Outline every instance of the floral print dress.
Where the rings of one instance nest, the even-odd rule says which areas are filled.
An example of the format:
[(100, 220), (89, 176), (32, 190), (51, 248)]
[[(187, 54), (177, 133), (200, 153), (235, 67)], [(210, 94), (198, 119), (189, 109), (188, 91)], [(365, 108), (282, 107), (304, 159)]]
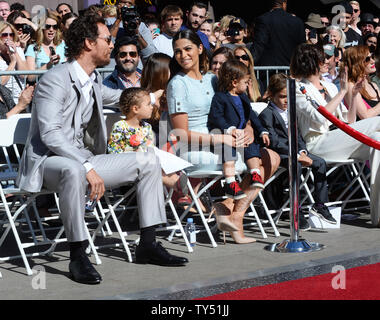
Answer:
[(120, 120), (113, 125), (108, 144), (108, 153), (140, 152), (146, 152), (148, 147), (153, 147), (154, 136), (152, 128), (150, 124), (146, 122), (142, 121), (140, 128), (136, 128), (129, 126), (125, 120)]

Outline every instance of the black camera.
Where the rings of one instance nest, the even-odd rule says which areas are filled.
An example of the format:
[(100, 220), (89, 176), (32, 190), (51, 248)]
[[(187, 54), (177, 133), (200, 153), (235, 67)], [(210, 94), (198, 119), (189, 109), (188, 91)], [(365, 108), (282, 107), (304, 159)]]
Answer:
[(234, 24), (230, 27), (229, 28), (226, 33), (226, 36), (232, 37), (237, 36), (239, 35), (241, 30), (242, 30), (242, 27), (238, 24)]
[(138, 27), (140, 19), (140, 16), (134, 7), (125, 7), (125, 6), (121, 8), (121, 15), (124, 27), (127, 34), (131, 35), (135, 34), (136, 30)]
[(30, 25), (26, 24), (25, 23), (22, 27), (22, 33), (24, 34), (28, 34), (32, 35), (34, 31), (32, 27)]

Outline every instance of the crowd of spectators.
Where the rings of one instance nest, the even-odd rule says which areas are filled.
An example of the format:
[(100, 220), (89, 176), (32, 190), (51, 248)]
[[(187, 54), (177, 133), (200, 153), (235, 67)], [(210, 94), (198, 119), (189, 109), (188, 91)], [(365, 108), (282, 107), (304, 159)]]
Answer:
[[(379, 79), (380, 49), (377, 45), (380, 29), (379, 18), (372, 13), (361, 12), (360, 3), (356, 1), (338, 3), (343, 12), (326, 14), (311, 11), (305, 20), (287, 11), (287, 0), (272, 0), (272, 9), (264, 14), (247, 21), (240, 17), (227, 14), (216, 20), (205, 2), (194, 2), (187, 8), (169, 4), (159, 12), (154, 5), (141, 5), (134, 0), (118, 0), (115, 5), (93, 5), (77, 14), (69, 4), (61, 3), (55, 8), (46, 8), (46, 14), (39, 18), (33, 17), (20, 3), (10, 5), (5, 1), (0, 1), (0, 42), (0, 70), (48, 70), (66, 61), (65, 46), (65, 33), (78, 15), (98, 14), (104, 18), (111, 35), (103, 40), (113, 47), (110, 66), (115, 70), (104, 79), (103, 85), (115, 89), (125, 89), (133, 87), (142, 87), (155, 94), (157, 101), (150, 122), (156, 135), (160, 134), (159, 125), (160, 118), (170, 119), (172, 127), (187, 132), (186, 144), (197, 138), (201, 144), (207, 140), (214, 146), (218, 144), (236, 145), (238, 139), (237, 135), (210, 135), (207, 123), (211, 104), (223, 71), (223, 64), (227, 61), (238, 61), (242, 69), (246, 69), (246, 86), (237, 96), (243, 94), (250, 103), (271, 101), (271, 106), (276, 110), (267, 86), (271, 72), (258, 76), (254, 66), (290, 66), (291, 76), (310, 86), (310, 91), (315, 89), (321, 104), (332, 106), (330, 111), (349, 123), (380, 115), (380, 98)], [(26, 79), (22, 76), (1, 76), (0, 106), (3, 119), (26, 109), (32, 97), (33, 85), (36, 80), (35, 75), (29, 75)], [(308, 113), (301, 113), (308, 108), (301, 96), (297, 96), (297, 106), (300, 111), (300, 130), (307, 146), (323, 159), (326, 155), (315, 142), (330, 137), (326, 122), (316, 123)], [(257, 149), (258, 161), (255, 165), (265, 182), (279, 166), (280, 159), (274, 151), (263, 156), (264, 145)], [(236, 228), (230, 228), (225, 231), (239, 230), (239, 234), (232, 234), (237, 243), (247, 243), (242, 232), (242, 212), (245, 205), (239, 205), (239, 198), (235, 202), (224, 202), (224, 208), (236, 214), (230, 218)], [(212, 153), (199, 151), (196, 155), (191, 149), (186, 155), (186, 160), (196, 164), (214, 160)], [(254, 124), (250, 123), (243, 135), (246, 139), (245, 146), (253, 139)], [(155, 68), (165, 70), (165, 80), (159, 72)], [(267, 141), (266, 146), (276, 151), (275, 147)], [(252, 200), (257, 192), (249, 194), (248, 199)], [(373, 203), (371, 211), (380, 207)], [(378, 219), (373, 218), (373, 224), (378, 225)], [(365, 153), (365, 160), (372, 159)], [(327, 202), (326, 195), (321, 202)], [(372, 212), (372, 217), (379, 214)], [(180, 142), (186, 141), (181, 137)]]

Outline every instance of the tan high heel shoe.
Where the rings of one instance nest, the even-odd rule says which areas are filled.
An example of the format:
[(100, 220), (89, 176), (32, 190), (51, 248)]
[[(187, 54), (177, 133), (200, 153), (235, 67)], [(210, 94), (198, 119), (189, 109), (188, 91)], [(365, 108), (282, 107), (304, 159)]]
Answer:
[[(256, 239), (252, 238), (245, 237), (243, 232), (243, 235), (240, 230), (238, 231), (230, 231), (230, 234), (232, 238), (236, 244), (247, 244), (256, 242)], [(224, 237), (224, 242), (225, 240), (225, 235)]]
[(225, 214), (229, 211), (220, 203), (215, 203), (213, 208), (208, 219), (208, 222), (214, 213), (216, 220), (217, 224), (217, 228), (221, 231), (237, 231), (239, 230), (237, 226), (233, 223), (231, 221), (228, 214)]

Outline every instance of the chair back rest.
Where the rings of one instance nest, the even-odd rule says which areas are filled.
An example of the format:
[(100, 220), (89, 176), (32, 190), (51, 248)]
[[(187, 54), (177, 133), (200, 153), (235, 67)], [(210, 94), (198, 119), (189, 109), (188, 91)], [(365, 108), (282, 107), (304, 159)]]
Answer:
[(0, 119), (0, 147), (8, 147), (14, 144), (25, 144), (27, 139), (30, 125), (31, 117), (31, 113), (27, 114), (19, 114), (11, 116), (9, 119)]
[(109, 139), (112, 129), (112, 127), (114, 123), (123, 119), (123, 117), (122, 113), (113, 111), (111, 110), (104, 110), (103, 115), (104, 113), (104, 117), (106, 124), (107, 136), (107, 140)]
[(258, 116), (268, 105), (268, 103), (262, 102), (254, 102), (256, 103), (251, 103), (251, 106), (253, 110), (254, 111), (257, 113)]

